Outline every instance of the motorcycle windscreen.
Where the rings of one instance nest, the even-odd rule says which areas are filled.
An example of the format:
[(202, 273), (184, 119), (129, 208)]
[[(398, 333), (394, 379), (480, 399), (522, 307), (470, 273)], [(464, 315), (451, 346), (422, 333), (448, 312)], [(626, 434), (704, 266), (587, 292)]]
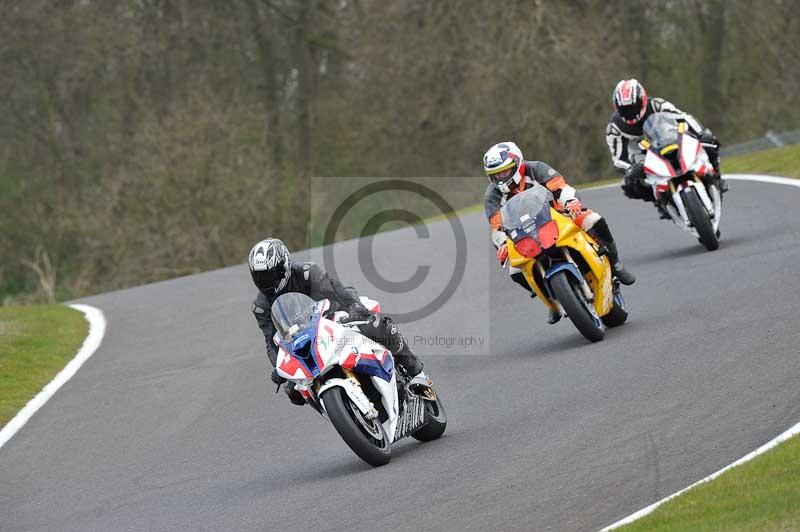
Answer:
[(665, 147), (678, 142), (679, 133), (678, 124), (674, 117), (666, 113), (655, 113), (647, 118), (643, 126), (643, 134), (650, 142), (653, 148), (658, 151)]
[(501, 220), (502, 226), (515, 242), (525, 237), (534, 236), (537, 229), (551, 220), (550, 203), (553, 199), (552, 193), (545, 187), (538, 184), (512, 197), (501, 209)]
[(273, 303), (271, 309), (271, 318), (277, 332), (284, 343), (289, 343), (300, 333), (308, 329), (311, 325), (314, 318), (315, 301), (308, 296), (301, 293), (291, 292), (280, 295)]

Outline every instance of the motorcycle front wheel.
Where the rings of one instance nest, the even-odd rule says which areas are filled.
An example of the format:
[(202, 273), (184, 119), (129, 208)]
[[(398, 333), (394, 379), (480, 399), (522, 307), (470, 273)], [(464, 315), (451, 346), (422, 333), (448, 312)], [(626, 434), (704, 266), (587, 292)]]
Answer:
[(550, 286), (557, 300), (561, 305), (569, 318), (581, 334), (592, 343), (604, 339), (605, 331), (603, 325), (589, 302), (584, 297), (580, 287), (574, 285), (570, 275), (564, 271), (559, 271), (550, 280)]
[(323, 392), (321, 396), (328, 417), (336, 430), (351, 450), (363, 460), (373, 466), (381, 466), (389, 462), (391, 458), (391, 443), (382, 426), (379, 419), (366, 419), (359, 409), (353, 404), (347, 394), (341, 387), (335, 386)]
[(714, 230), (712, 222), (697, 192), (690, 188), (682, 192), (682, 199), (689, 218), (698, 234), (699, 242), (710, 251), (716, 250), (719, 246), (719, 242)]

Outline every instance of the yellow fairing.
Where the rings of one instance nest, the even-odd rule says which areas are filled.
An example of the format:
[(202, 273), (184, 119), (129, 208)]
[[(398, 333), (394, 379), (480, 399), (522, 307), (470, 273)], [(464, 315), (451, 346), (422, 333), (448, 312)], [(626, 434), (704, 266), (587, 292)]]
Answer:
[[(598, 315), (603, 316), (610, 312), (613, 305), (612, 275), (609, 261), (607, 257), (600, 257), (596, 250), (598, 246), (595, 240), (580, 228), (568, 217), (551, 208), (552, 219), (556, 221), (559, 229), (559, 237), (555, 244), (556, 247), (566, 247), (580, 254), (591, 270), (585, 276), (595, 296), (594, 305)], [(546, 296), (543, 288), (536, 283), (533, 271), (536, 264), (536, 259), (531, 259), (523, 256), (515, 249), (513, 241), (507, 238), (510, 265), (521, 269), (528, 283), (542, 302), (551, 309), (558, 310), (551, 300)]]

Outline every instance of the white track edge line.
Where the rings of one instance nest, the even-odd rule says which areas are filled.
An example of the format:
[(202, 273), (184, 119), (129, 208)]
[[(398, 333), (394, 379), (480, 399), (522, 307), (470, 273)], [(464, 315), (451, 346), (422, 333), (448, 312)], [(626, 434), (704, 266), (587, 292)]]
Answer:
[[(781, 434), (750, 453), (706, 477), (624, 518), (602, 529), (601, 532), (607, 532), (631, 523), (653, 512), (656, 508), (699, 485), (714, 479), (725, 472), (762, 454), (795, 435), (800, 434), (800, 423), (798, 423)], [(786, 185), (800, 187), (800, 179), (752, 174), (722, 174), (725, 179), (752, 181)]]
[(800, 187), (800, 179), (754, 174), (723, 174), (724, 179), (727, 179), (762, 182), (776, 184), (781, 184), (791, 186)]
[(610, 531), (624, 525), (629, 524), (650, 513), (658, 507), (701, 484), (705, 483), (716, 478), (722, 474), (735, 467), (749, 461), (771, 449), (795, 435), (800, 434), (800, 423), (798, 423), (775, 438), (769, 441), (757, 449), (714, 473), (694, 483), (687, 487), (652, 504), (617, 522), (602, 529), (602, 532)]
[(63, 386), (94, 353), (100, 345), (104, 336), (106, 328), (106, 320), (101, 310), (91, 306), (80, 304), (73, 304), (69, 306), (83, 313), (89, 324), (88, 334), (79, 350), (73, 359), (32, 399), (0, 430), (0, 449), (17, 433), (38, 410)]

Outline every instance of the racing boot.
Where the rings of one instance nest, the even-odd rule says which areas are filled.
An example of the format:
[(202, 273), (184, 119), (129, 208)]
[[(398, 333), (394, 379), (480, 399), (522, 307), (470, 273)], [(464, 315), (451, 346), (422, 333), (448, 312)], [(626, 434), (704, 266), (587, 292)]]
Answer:
[(413, 352), (404, 340), (401, 349), (395, 353), (394, 356), (396, 363), (404, 368), (409, 377), (415, 378), (420, 374), (427, 382), (427, 377), (422, 370), (424, 366), (422, 362)]
[(418, 374), (413, 377), (409, 383), (410, 386), (414, 386), (417, 385), (427, 387), (432, 387), (432, 380), (426, 375), (424, 371), (421, 370)]
[(618, 250), (614, 241), (605, 244), (611, 264), (612, 272), (623, 285), (631, 285), (635, 282), (636, 278), (632, 273), (626, 270), (619, 257)]
[(284, 389), (287, 396), (292, 404), (300, 406), (304, 406), (306, 403), (305, 399), (299, 391), (295, 389), (295, 386), (293, 382), (289, 382), (291, 383), (287, 383)]
[(521, 271), (517, 272), (511, 274), (510, 277), (515, 283), (519, 285), (523, 288), (529, 293), (531, 298), (535, 298), (536, 296), (535, 292), (531, 288), (528, 284), (524, 277), (524, 275)]
[[(518, 272), (510, 275), (510, 276), (513, 281), (521, 286), (529, 293), (531, 298), (535, 298), (536, 294), (529, 286), (522, 272)], [(558, 322), (561, 318), (561, 314), (557, 311), (550, 309), (548, 317), (546, 321), (549, 324), (554, 324)]]
[(720, 192), (721, 195), (725, 193), (729, 190), (727, 182), (721, 175), (718, 178), (717, 182)]
[(665, 207), (660, 203), (656, 203), (656, 205), (659, 215), (659, 219), (671, 220), (671, 217)]
[(409, 383), (409, 388), (415, 393), (428, 400), (435, 401), (436, 399), (436, 393), (433, 386), (433, 381), (422, 371), (414, 377)]
[(556, 310), (552, 309), (549, 309), (547, 321), (548, 324), (554, 324), (558, 322), (562, 317), (561, 313)]

